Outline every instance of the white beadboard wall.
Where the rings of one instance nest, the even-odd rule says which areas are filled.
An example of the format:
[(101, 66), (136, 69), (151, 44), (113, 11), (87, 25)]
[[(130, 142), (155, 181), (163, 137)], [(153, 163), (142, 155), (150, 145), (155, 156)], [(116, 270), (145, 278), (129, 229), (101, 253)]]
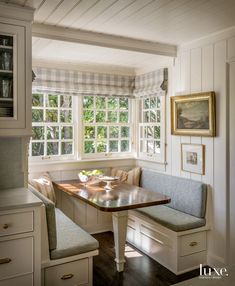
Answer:
[[(227, 89), (227, 85), (228, 77), (226, 67), (227, 63), (235, 59), (235, 28), (181, 47), (173, 69), (173, 88), (174, 92), (170, 95), (177, 95), (215, 90), (216, 94), (216, 122), (217, 126), (216, 131), (217, 135), (215, 138), (205, 137), (181, 136), (172, 136), (170, 133), (170, 127), (168, 124), (167, 137), (168, 141), (167, 160), (168, 164), (166, 170), (170, 174), (202, 181), (209, 184), (212, 194), (212, 224), (213, 228), (209, 234), (208, 245), (208, 265), (220, 265), (227, 264), (227, 259), (226, 254), (228, 250), (228, 224), (227, 215), (228, 217), (227, 202), (229, 199), (227, 188), (227, 167), (226, 156), (228, 146), (226, 140), (228, 123), (226, 119)], [(205, 145), (205, 175), (200, 175), (182, 171), (181, 168), (181, 156), (180, 151), (181, 147), (181, 143), (193, 143)]]

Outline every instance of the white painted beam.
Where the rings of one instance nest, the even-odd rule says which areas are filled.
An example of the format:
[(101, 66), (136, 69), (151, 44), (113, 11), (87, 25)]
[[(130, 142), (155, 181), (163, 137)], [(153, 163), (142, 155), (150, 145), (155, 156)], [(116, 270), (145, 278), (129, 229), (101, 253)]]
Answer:
[(116, 36), (105, 34), (87, 31), (61, 27), (43, 24), (38, 24), (36, 23), (32, 25), (32, 30), (33, 36), (37, 37), (71, 42), (75, 42), (85, 44), (105, 47), (125, 50), (146, 53), (151, 54), (168, 56), (172, 57), (176, 57), (177, 53), (177, 46), (173, 45), (155, 42), (146, 41), (124, 37)]

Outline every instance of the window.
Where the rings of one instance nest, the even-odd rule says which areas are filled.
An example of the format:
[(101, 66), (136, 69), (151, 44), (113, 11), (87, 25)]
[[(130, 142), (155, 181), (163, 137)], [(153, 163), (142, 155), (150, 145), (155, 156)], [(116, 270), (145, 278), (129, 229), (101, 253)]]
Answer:
[(146, 97), (140, 99), (140, 112), (139, 135), (139, 154), (140, 158), (148, 159), (153, 160), (160, 162), (164, 162), (165, 158), (164, 159), (165, 139), (165, 128), (164, 124), (165, 118), (164, 110), (165, 106), (165, 96), (150, 96)]
[(58, 158), (58, 156), (66, 157), (71, 157), (74, 153), (74, 137), (73, 114), (72, 110), (73, 106), (72, 96), (68, 95), (63, 95), (43, 93), (33, 93), (32, 98), (32, 131), (33, 135), (30, 144), (30, 154), (32, 157), (53, 158), (53, 157)]
[(130, 99), (126, 98), (122, 98), (98, 96), (83, 96), (83, 156), (88, 157), (110, 155), (114, 153), (122, 154), (131, 153), (131, 138), (130, 109)]

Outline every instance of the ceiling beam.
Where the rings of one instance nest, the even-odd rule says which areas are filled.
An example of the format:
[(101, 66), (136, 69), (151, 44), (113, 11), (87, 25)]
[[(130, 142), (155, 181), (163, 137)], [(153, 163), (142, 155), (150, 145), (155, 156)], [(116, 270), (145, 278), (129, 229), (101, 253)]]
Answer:
[(124, 50), (165, 56), (176, 57), (177, 53), (177, 46), (173, 45), (155, 42), (141, 40), (130, 38), (111, 35), (94, 32), (62, 27), (43, 24), (34, 23), (32, 26), (32, 32), (33, 36), (43, 38), (55, 40), (65, 41), (98, 46), (104, 47)]

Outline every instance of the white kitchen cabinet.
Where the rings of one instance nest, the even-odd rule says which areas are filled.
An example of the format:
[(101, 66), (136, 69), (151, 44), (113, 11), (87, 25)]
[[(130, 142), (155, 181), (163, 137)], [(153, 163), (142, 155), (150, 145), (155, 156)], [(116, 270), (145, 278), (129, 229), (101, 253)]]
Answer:
[(31, 23), (33, 19), (33, 10), (29, 9), (21, 9), (23, 8), (8, 5), (0, 4), (0, 136), (20, 136), (31, 135), (31, 91), (32, 87), (31, 40)]
[(19, 188), (17, 189), (0, 190), (0, 286), (4, 285), (13, 286), (17, 285), (32, 286), (41, 286), (41, 208), (42, 202), (25, 188)]

